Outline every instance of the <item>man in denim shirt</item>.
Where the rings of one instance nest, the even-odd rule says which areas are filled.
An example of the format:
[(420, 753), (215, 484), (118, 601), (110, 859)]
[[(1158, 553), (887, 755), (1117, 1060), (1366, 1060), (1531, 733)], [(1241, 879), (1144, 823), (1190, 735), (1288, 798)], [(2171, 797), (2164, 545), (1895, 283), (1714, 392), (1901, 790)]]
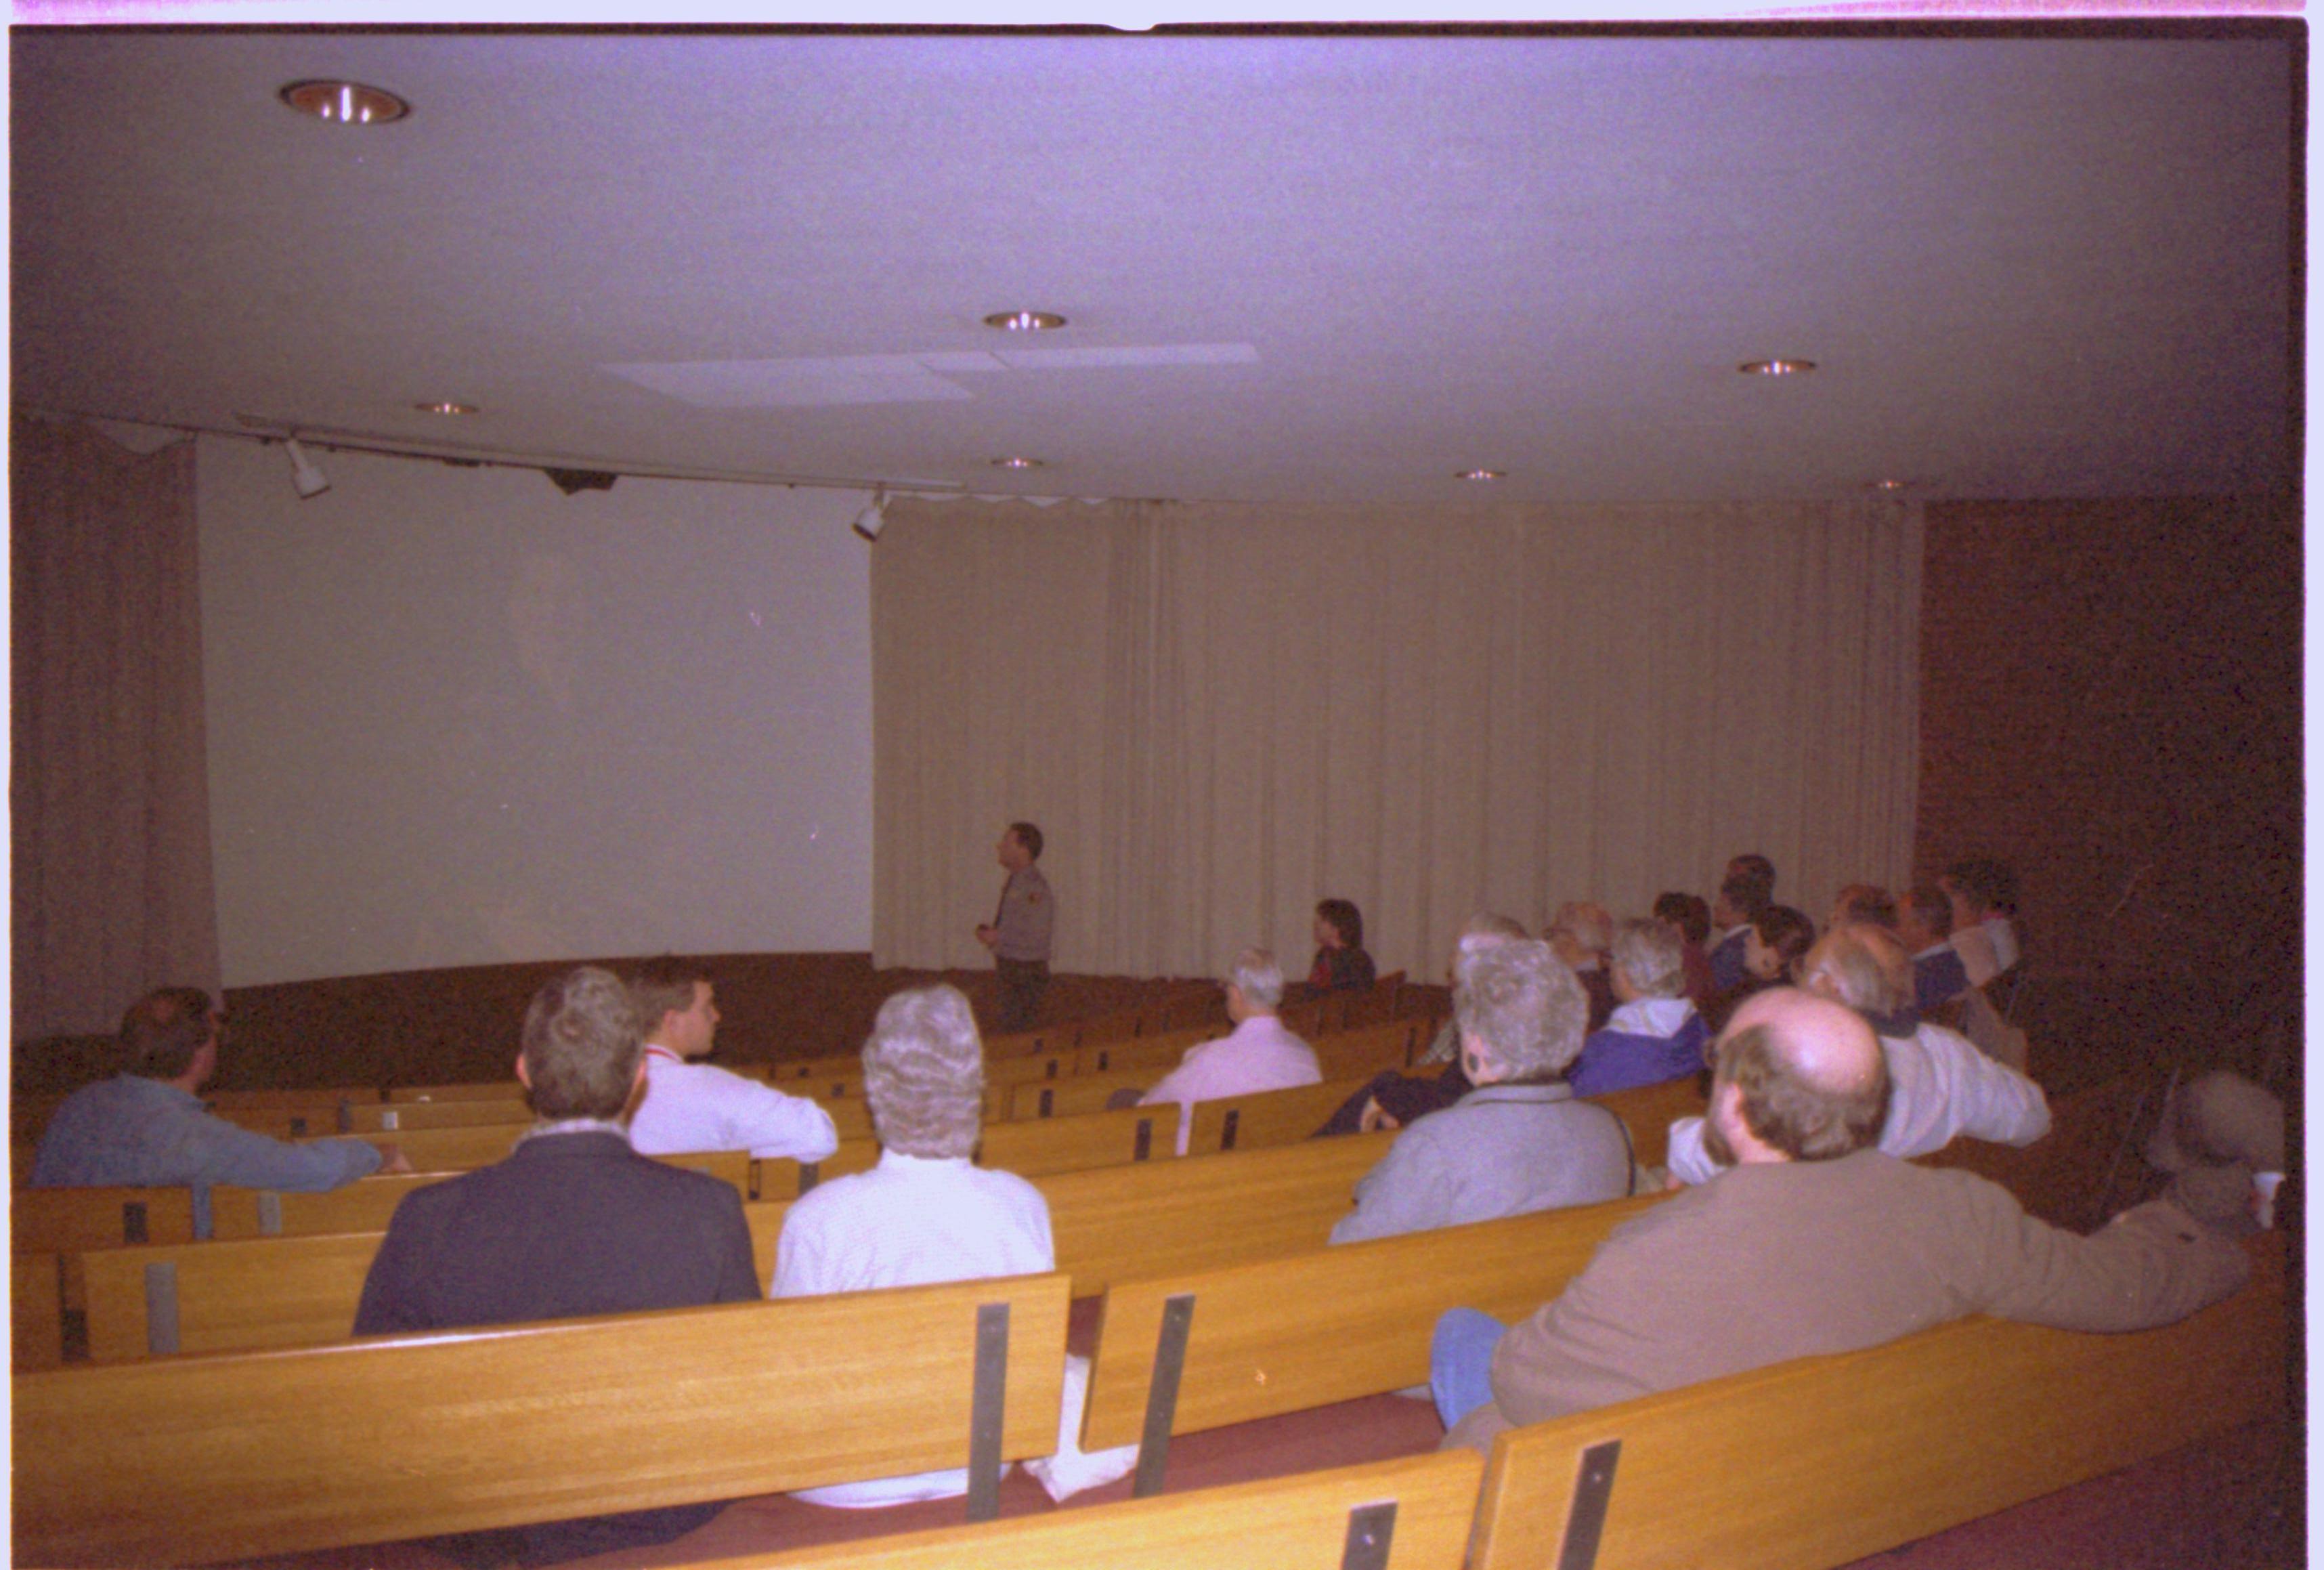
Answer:
[(154, 991), (127, 1010), (122, 1023), (123, 1072), (73, 1094), (53, 1114), (39, 1148), (32, 1180), (34, 1187), (226, 1185), (307, 1193), (334, 1188), (378, 1170), (410, 1172), (409, 1161), (361, 1140), (331, 1140), (295, 1145), (260, 1135), (208, 1113), (196, 1094), (217, 1066), (218, 1020), (208, 994), (199, 988), (178, 987)]

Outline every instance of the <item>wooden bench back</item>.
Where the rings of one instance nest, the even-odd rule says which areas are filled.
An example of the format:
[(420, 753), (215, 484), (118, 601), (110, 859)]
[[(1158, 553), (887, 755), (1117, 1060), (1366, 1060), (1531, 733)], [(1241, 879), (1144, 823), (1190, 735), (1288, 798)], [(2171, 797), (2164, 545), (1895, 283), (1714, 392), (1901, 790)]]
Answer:
[(474, 1169), (504, 1159), (530, 1124), (527, 1123), (493, 1123), (470, 1126), (400, 1131), (395, 1134), (369, 1136), (376, 1143), (393, 1144), (410, 1162), (416, 1172), (452, 1172)]
[(1030, 1080), (1003, 1088), (1010, 1092), (1007, 1122), (1105, 1111), (1111, 1097), (1121, 1090), (1142, 1092), (1158, 1082), (1167, 1071), (1159, 1068), (1129, 1068), (1102, 1073), (1076, 1074), (1055, 1080)]
[[(1342, 1565), (1351, 1542), (1362, 1543), (1368, 1528), (1387, 1536), (1386, 1555), (1356, 1561), (1388, 1570), (1462, 1570), (1482, 1459), (1467, 1451), (1418, 1456), (963, 1527), (881, 1537), (715, 1562), (715, 1570), (1076, 1570), (1101, 1565), (1107, 1570), (1281, 1570)], [(1369, 1527), (1385, 1513), (1379, 1507), (1393, 1505), (1386, 1528)]]
[(1472, 1570), (1533, 1570), (1555, 1564), (1576, 1515), (1584, 1455), (1618, 1441), (1595, 1559), (1596, 1570), (1712, 1564), (1732, 1570), (1814, 1570), (1849, 1563), (2264, 1417), (2281, 1416), (2287, 1385), (2282, 1238), (2255, 1240), (2255, 1278), (2239, 1295), (2175, 1325), (2129, 1334), (2081, 1334), (1975, 1316), (1864, 1352), (1802, 1360), (1510, 1431), (1497, 1437), (1480, 1501)]
[[(1384, 1153), (1392, 1134), (1308, 1142), (1260, 1151), (1046, 1175), (1033, 1180), (1049, 1204), (1058, 1270), (1071, 1276), (1074, 1297), (1094, 1296), (1123, 1277), (1201, 1270), (1310, 1251), (1323, 1245), (1334, 1221), (1349, 1209), (1353, 1183)], [(122, 1362), (171, 1350), (191, 1353), (321, 1344), (348, 1337), (366, 1275), (383, 1237), (382, 1224), (358, 1232), (115, 1249), (82, 1257), (91, 1361)], [(771, 1283), (779, 1236), (791, 1201), (757, 1201), (744, 1205), (760, 1286)], [(47, 1257), (47, 1285), (48, 1317), (56, 1318), (56, 1256)], [(47, 1364), (54, 1366), (57, 1334), (49, 1331)], [(166, 1288), (149, 1272), (166, 1267)], [(156, 1318), (156, 1294), (168, 1305)]]
[(1622, 1119), (1629, 1131), (1635, 1160), (1639, 1167), (1661, 1167), (1667, 1161), (1669, 1123), (1683, 1117), (1703, 1115), (1708, 1107), (1695, 1075), (1682, 1078), (1586, 1098), (1607, 1107)]
[(1075, 1051), (1072, 1072), (1078, 1076), (1134, 1071), (1160, 1076), (1176, 1067), (1191, 1048), (1228, 1034), (1230, 1027), (1222, 1020), (1215, 1024), (1203, 1023), (1167, 1031), (1148, 1032), (1133, 1039), (1105, 1040), (1085, 1045)]
[(1051, 1275), (345, 1343), (318, 1348), (175, 1358), (20, 1375), (13, 1381), (15, 1430), (44, 1440), (16, 1447), (14, 1540), (17, 1563), (72, 1564), (125, 1558), (168, 1564), (267, 1555), (742, 1496), (958, 1465), (965, 1463), (980, 1305), (1009, 1303), (1003, 1457), (1046, 1455), (1055, 1448), (1067, 1301), (1065, 1278)]
[(1354, 1078), (1328, 1079), (1318, 1085), (1195, 1103), (1190, 1130), (1189, 1154), (1208, 1154), (1224, 1150), (1245, 1150), (1294, 1142), (1311, 1138), (1351, 1095), (1362, 1089), (1371, 1076)]
[(1415, 1040), (1420, 1021), (1410, 1020), (1384, 1020), (1369, 1024), (1319, 1036), (1311, 1042), (1324, 1079), (1370, 1078), (1382, 1071), (1406, 1068), (1416, 1049), (1426, 1048), (1427, 1040)]
[(1177, 1107), (1174, 1106), (1131, 1108), (1040, 1120), (989, 1123), (983, 1128), (977, 1164), (1026, 1177), (1155, 1159), (1175, 1159)]
[[(362, 1135), (394, 1134), (420, 1130), (512, 1123), (530, 1124), (535, 1118), (530, 1104), (522, 1099), (477, 1097), (438, 1102), (379, 1103), (345, 1105), (340, 1131)], [(332, 1132), (328, 1127), (309, 1132)]]
[(11, 1253), (11, 1288), (12, 1370), (21, 1371), (60, 1367), (63, 1359), (63, 1302), (60, 1256), (53, 1252), (16, 1252)]
[(465, 1100), (495, 1100), (521, 1099), (527, 1092), (520, 1081), (511, 1078), (498, 1081), (392, 1086), (371, 1099), (382, 1099), (391, 1104), (452, 1102)]
[(133, 1242), (191, 1241), (194, 1235), (193, 1194), (186, 1187), (100, 1187), (22, 1188), (11, 1196), (12, 1251), (15, 1253), (40, 1252), (68, 1254)]
[(1255, 1150), (1052, 1174), (1033, 1179), (1048, 1199), (1058, 1268), (1073, 1276), (1075, 1297), (1094, 1296), (1127, 1278), (1162, 1276), (1303, 1252), (1323, 1247), (1333, 1224), (1351, 1208), (1354, 1183), (1382, 1157), (1394, 1135), (1375, 1133)]
[(1462, 1305), (1513, 1320), (1555, 1297), (1614, 1226), (1660, 1201), (1654, 1196), (1388, 1238), (1250, 1264), (1116, 1281), (1108, 1289), (1082, 1440), (1092, 1451), (1139, 1439), (1164, 1318), (1171, 1298), (1192, 1297), (1192, 1320), (1171, 1433), (1194, 1432), (1424, 1383), (1434, 1325), (1443, 1310)]

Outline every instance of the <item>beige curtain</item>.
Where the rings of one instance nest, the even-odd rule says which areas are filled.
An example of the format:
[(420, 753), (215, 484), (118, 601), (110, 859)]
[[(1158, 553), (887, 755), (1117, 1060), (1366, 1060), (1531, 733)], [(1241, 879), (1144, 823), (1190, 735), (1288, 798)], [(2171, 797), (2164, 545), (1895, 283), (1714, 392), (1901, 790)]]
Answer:
[(136, 995), (161, 984), (217, 987), (219, 965), (212, 878), (205, 750), (193, 446), (186, 441), (141, 457), (85, 427), (53, 424), (18, 414), (11, 423), (13, 1038), (110, 1030)]
[(1886, 500), (1817, 504), (1513, 507), (1422, 517), (1378, 509), (896, 501), (873, 559), (875, 960), (881, 965), (973, 965), (1001, 876), (989, 848), (1012, 817), (1039, 822), (1060, 910), (1058, 966), (1096, 973), (1214, 974), (1245, 943), (1266, 942), (1304, 974), (1314, 901), (1330, 894), (1357, 900), (1379, 967), (1437, 976), (1458, 925), (1474, 910), (1498, 909), (1537, 928), (1563, 900), (1596, 897), (1621, 914), (1642, 914), (1663, 889), (1711, 891), (1729, 854), (1757, 849), (1779, 865), (1778, 897), (1821, 919), (1840, 883), (1899, 881), (1909, 870), (1915, 771), (1919, 512)]

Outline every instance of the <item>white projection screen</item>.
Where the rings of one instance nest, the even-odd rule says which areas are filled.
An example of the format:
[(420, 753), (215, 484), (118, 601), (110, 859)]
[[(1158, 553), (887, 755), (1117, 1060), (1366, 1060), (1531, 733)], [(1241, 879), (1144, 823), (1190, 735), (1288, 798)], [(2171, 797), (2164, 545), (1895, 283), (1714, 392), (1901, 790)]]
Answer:
[(847, 524), (868, 498), (862, 493), (623, 478), (611, 491), (564, 495), (538, 472), (321, 452), (332, 489), (300, 502), (281, 448), (205, 437), (197, 463), (208, 755), (224, 981), (230, 986), (469, 964), (648, 953), (861, 951), (870, 948), (872, 740), (867, 549)]

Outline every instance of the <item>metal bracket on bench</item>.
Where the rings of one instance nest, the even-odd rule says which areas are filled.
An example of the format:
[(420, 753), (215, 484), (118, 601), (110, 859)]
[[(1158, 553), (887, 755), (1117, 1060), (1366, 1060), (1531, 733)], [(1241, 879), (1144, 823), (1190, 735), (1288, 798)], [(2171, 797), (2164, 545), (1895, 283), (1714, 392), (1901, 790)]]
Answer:
[(256, 1198), (258, 1233), (263, 1236), (281, 1236), (282, 1232), (281, 1196), (276, 1191), (260, 1191)]
[(124, 1201), (122, 1209), (124, 1242), (127, 1244), (143, 1244), (150, 1242), (147, 1206), (143, 1201)]
[(353, 1124), (350, 1099), (343, 1097), (337, 1102), (337, 1124), (338, 1131), (343, 1134), (353, 1132)]
[[(1055, 1079), (1059, 1077), (1059, 1059), (1053, 1055), (1047, 1062), (1045, 1075), (1045, 1078)], [(1101, 1054), (1100, 1069), (1103, 1067), (1103, 1057)]]
[(798, 1171), (798, 1192), (799, 1197), (803, 1197), (816, 1187), (820, 1181), (819, 1162), (799, 1162)]
[(1397, 1510), (1397, 1501), (1388, 1501), (1354, 1508), (1350, 1510), (1341, 1570), (1387, 1570)]
[(1038, 1102), (1038, 1117), (1047, 1118), (1052, 1115), (1055, 1093), (1053, 1089), (1045, 1087), (1041, 1090)]
[(1148, 1497), (1161, 1491), (1179, 1385), (1186, 1355), (1195, 1298), (1193, 1293), (1178, 1293), (1165, 1299), (1151, 1379), (1132, 1497)]
[(180, 1349), (179, 1300), (176, 1265), (171, 1261), (148, 1263), (144, 1268), (147, 1328), (147, 1351), (155, 1355), (176, 1353)]
[(1558, 1570), (1592, 1570), (1598, 1552), (1622, 1442), (1612, 1438), (1584, 1450), (1578, 1469), (1570, 1513), (1556, 1564)]
[(1239, 1109), (1230, 1108), (1225, 1112), (1220, 1149), (1222, 1152), (1233, 1150), (1236, 1147), (1240, 1113)]
[(965, 1519), (972, 1522), (988, 1521), (998, 1517), (1004, 1427), (1005, 1381), (1010, 1308), (1007, 1302), (978, 1306), (970, 1435), (969, 1482)]
[(1139, 1120), (1136, 1126), (1133, 1160), (1141, 1162), (1148, 1159), (1151, 1154), (1152, 1136), (1152, 1120), (1148, 1118)]

